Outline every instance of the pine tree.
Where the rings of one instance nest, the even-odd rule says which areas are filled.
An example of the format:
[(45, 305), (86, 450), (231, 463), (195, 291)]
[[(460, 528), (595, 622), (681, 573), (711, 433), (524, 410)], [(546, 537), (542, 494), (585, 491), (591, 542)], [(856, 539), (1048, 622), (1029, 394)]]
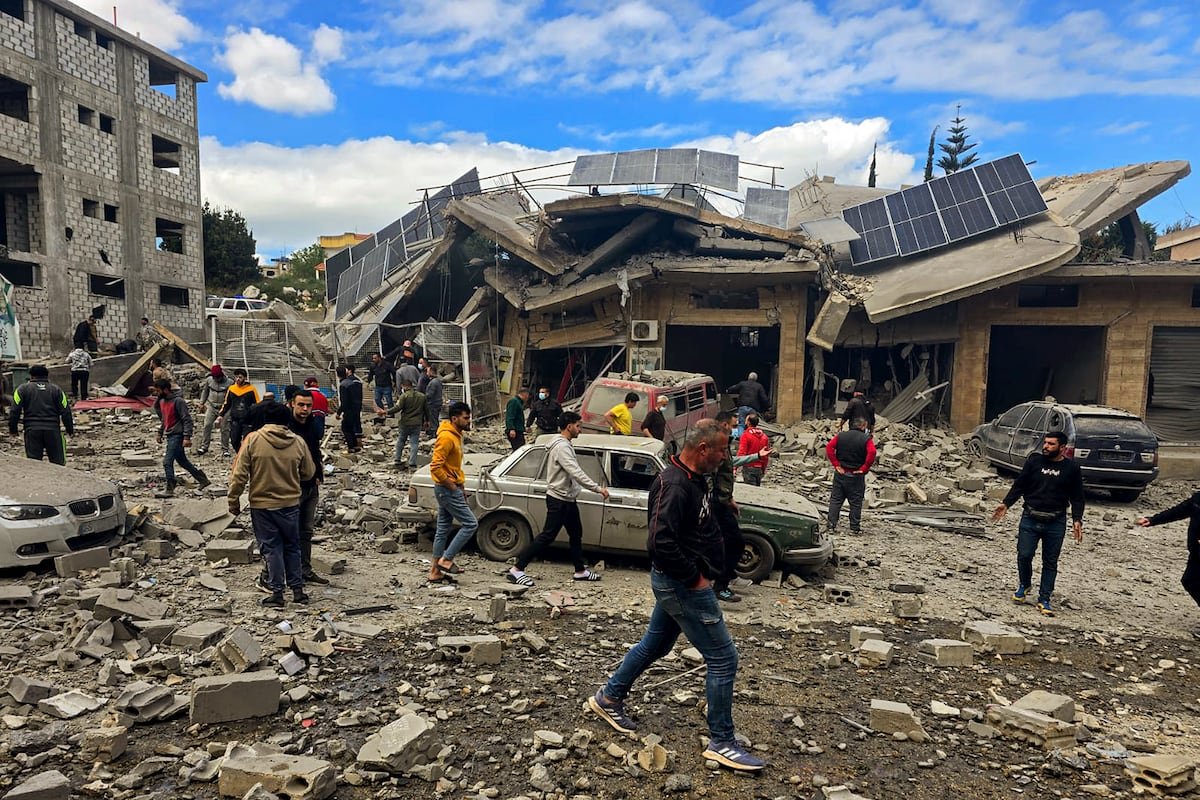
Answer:
[(877, 177), (876, 168), (876, 160), (877, 142), (873, 147), (872, 159), (870, 165), (868, 179), (868, 187), (872, 188), (876, 187), (876, 181)]
[(968, 143), (969, 136), (965, 122), (961, 115), (961, 105), (956, 107), (956, 116), (952, 121), (946, 142), (938, 145), (945, 155), (938, 159), (937, 165), (948, 175), (969, 167), (978, 160), (978, 154), (969, 152), (976, 147), (978, 143)]
[(933, 174), (934, 158), (936, 146), (936, 136), (940, 126), (936, 126), (931, 133), (929, 141), (927, 159), (924, 174), (924, 182), (929, 182), (934, 178)]

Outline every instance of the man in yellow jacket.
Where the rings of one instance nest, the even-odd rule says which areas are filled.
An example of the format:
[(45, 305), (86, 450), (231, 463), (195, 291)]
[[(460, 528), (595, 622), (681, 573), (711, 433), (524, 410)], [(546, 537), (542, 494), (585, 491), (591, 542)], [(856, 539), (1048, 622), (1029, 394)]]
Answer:
[(247, 436), (237, 456), (230, 478), (227, 498), (230, 514), (240, 514), (240, 495), (248, 486), (248, 500), (254, 532), (268, 568), (268, 584), (272, 593), (261, 601), (265, 607), (284, 607), (283, 591), (285, 584), (292, 589), (294, 603), (306, 603), (309, 599), (304, 590), (300, 543), (300, 516), (301, 483), (313, 478), (316, 469), (307, 444), (286, 427), (292, 412), (287, 406), (277, 405), (267, 409), (263, 427)]
[[(447, 414), (448, 418), (440, 423), (430, 465), (438, 511), (429, 582), (448, 580), (448, 575), (462, 571), (454, 563), (454, 558), (473, 537), (478, 527), (478, 522), (468, 505), (464, 489), (462, 434), (471, 426), (471, 409), (465, 402), (455, 402), (450, 405)], [(447, 547), (447, 542), (454, 520), (460, 524), (460, 529)]]

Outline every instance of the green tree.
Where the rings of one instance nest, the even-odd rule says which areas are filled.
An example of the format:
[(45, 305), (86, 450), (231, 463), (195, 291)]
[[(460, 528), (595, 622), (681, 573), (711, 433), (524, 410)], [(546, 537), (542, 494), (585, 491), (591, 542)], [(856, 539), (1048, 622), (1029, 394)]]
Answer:
[(924, 172), (924, 182), (929, 182), (934, 178), (933, 171), (936, 146), (936, 136), (940, 126), (935, 126), (930, 136), (928, 147), (927, 159)]
[[(271, 279), (263, 280), (256, 284), (266, 298), (279, 298), (292, 305), (299, 307), (317, 307), (323, 305), (325, 296), (325, 286), (323, 277), (314, 268), (325, 260), (325, 250), (316, 242), (292, 253), (288, 259), (288, 272)], [(308, 292), (308, 298), (304, 297), (304, 292)]]
[(236, 293), (259, 278), (257, 261), (255, 256), (256, 242), (241, 213), (229, 208), (218, 208), (205, 201), (203, 208), (204, 270), (206, 284), (213, 292)]
[(978, 143), (969, 143), (969, 136), (964, 118), (961, 117), (961, 106), (956, 106), (956, 117), (952, 120), (947, 141), (938, 145), (944, 154), (936, 163), (947, 175), (969, 167), (978, 160), (978, 154), (969, 152), (976, 147)]
[[(1119, 221), (1114, 221), (1096, 233), (1082, 240), (1080, 253), (1074, 260), (1085, 263), (1109, 262), (1125, 256), (1125, 241)], [(1155, 223), (1148, 221), (1140, 221), (1151, 251), (1150, 260), (1159, 261), (1168, 259), (1168, 251), (1153, 252), (1159, 234)], [(1182, 229), (1181, 222), (1168, 224), (1164, 229), (1163, 234)]]

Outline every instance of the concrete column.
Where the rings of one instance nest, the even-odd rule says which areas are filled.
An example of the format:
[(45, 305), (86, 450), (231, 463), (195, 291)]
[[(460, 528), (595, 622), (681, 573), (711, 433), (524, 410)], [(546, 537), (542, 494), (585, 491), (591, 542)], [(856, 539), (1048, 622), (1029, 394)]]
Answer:
[(144, 220), (139, 188), (138, 142), (143, 133), (138, 115), (139, 109), (136, 101), (138, 76), (134, 66), (133, 51), (127, 47), (118, 47), (116, 62), (119, 118), (117, 131), (120, 160), (120, 178), (119, 193), (122, 212), (120, 222), (124, 244), (124, 268), (128, 325), (127, 337), (131, 337), (140, 325), (140, 319), (145, 313), (145, 258), (144, 251), (147, 246), (147, 220)]
[(979, 321), (986, 320), (985, 310), (978, 307), (978, 298), (971, 298), (959, 303), (959, 339), (955, 346), (953, 366), (951, 426), (959, 434), (968, 433), (984, 419), (986, 395), (988, 354), (990, 346), (990, 325)]
[(48, 298), (48, 317), (51, 345), (69, 351), (79, 311), (67, 301), (70, 296), (65, 235), (67, 211), (62, 162), (62, 129), (60, 108), (62, 88), (54, 70), (58, 57), (53, 9), (38, 4), (34, 14), (34, 33), (38, 58), (38, 64), (34, 86), (37, 93), (38, 126), (42, 159), (37, 166), (41, 174), (39, 191), (43, 229), (45, 257), (40, 264), (44, 289)]
[(780, 341), (776, 418), (777, 424), (788, 425), (798, 423), (802, 418), (805, 381), (805, 336), (807, 324), (807, 289), (803, 286), (775, 287), (776, 309), (779, 315)]

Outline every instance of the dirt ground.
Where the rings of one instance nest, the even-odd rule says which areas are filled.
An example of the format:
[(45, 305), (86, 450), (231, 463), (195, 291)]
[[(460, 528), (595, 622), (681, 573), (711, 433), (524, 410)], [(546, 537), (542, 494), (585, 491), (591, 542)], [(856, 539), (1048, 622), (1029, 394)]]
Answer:
[[(382, 555), (375, 536), (339, 521), (348, 505), (326, 491), (319, 544), (347, 561), (328, 587), (311, 587), (314, 604), (265, 613), (251, 584), (258, 566), (211, 567), (200, 548), (141, 565), (138, 578), (153, 585), (138, 591), (169, 603), (179, 619), (212, 618), (243, 626), (267, 645), (283, 619), (302, 632), (347, 618), (346, 610), (384, 604), (392, 608), (352, 617), (387, 630), (376, 640), (339, 640), (339, 651), (285, 682), (285, 689), (308, 685), (313, 696), (266, 719), (197, 727), (181, 719), (131, 728), (129, 753), (111, 765), (83, 763), (71, 744), (0, 760), (0, 791), (44, 769), (58, 768), (90, 796), (120, 798), (216, 798), (216, 784), (189, 782), (179, 776), (189, 753), (231, 741), (262, 741), (331, 761), (340, 775), (339, 798), (494, 797), (822, 797), (821, 786), (848, 784), (862, 797), (1083, 797), (1131, 792), (1118, 754), (1121, 750), (1200, 755), (1200, 648), (1188, 632), (1200, 626), (1200, 612), (1178, 584), (1185, 558), (1184, 523), (1138, 530), (1135, 517), (1166, 507), (1191, 493), (1189, 484), (1156, 483), (1133, 505), (1089, 497), (1084, 544), (1064, 546), (1053, 620), (1013, 603), (1016, 515), (987, 529), (987, 539), (886, 522), (868, 511), (862, 536), (839, 536), (836, 551), (859, 564), (744, 590), (744, 602), (724, 607), (741, 657), (734, 710), (737, 727), (770, 766), (753, 778), (707, 768), (702, 759), (704, 672), (680, 655), (686, 644), (644, 676), (628, 702), (644, 737), (665, 747), (670, 757), (662, 771), (644, 771), (632, 756), (647, 743), (622, 737), (581, 708), (641, 634), (652, 603), (644, 561), (605, 559), (603, 582), (576, 584), (562, 555), (530, 567), (538, 587), (509, 601), (506, 622), (476, 621), (503, 582), (503, 566), (470, 552), (460, 561), (467, 571), (453, 588), (425, 584), (429, 544), (423, 539)], [(1006, 738), (984, 739), (967, 730), (968, 717), (1037, 688), (1071, 695), (1090, 724), (1077, 749), (1049, 754)], [(356, 749), (404, 704), (436, 718), (438, 736), (453, 748), (438, 784), (356, 768)], [(9, 675), (35, 672), (60, 685), (111, 697), (118, 689), (96, 686), (96, 662), (65, 670), (46, 657), (57, 644), (30, 631), (56, 630), (64, 612), (52, 605), (0, 617), (0, 640), (25, 652), (0, 661), (0, 687)], [(163, 505), (152, 498), (157, 471), (123, 468), (117, 456), (132, 445), (153, 449), (153, 427), (144, 416), (119, 425), (89, 414), (95, 427), (82, 435), (95, 451), (71, 461), (122, 483), (127, 504)], [(973, 667), (935, 668), (916, 660), (917, 644), (928, 637), (959, 638), (963, 622), (982, 618), (1011, 624), (1037, 644), (1023, 656), (977, 655)], [(907, 702), (921, 719), (931, 740), (918, 743), (865, 732), (872, 698)], [(488, 633), (506, 641), (501, 664), (472, 666), (443, 658), (436, 636)], [(849, 627), (860, 623), (879, 627), (898, 653), (891, 667), (869, 670), (850, 664)], [(348, 470), (353, 491), (404, 494), (407, 478), (386, 468), (361, 459)], [(893, 581), (924, 584), (922, 619), (901, 622), (891, 614)], [(854, 606), (825, 603), (820, 587), (826, 579), (854, 590)], [(61, 581), (47, 572), (0, 577), (45, 591)], [(26, 730), (52, 723), (42, 712), (26, 713), (4, 698), (0, 714), (26, 717)], [(202, 655), (190, 654), (181, 669), (184, 681), (215, 672)], [(180, 759), (136, 781), (127, 778), (145, 758)], [(107, 710), (59, 724), (67, 736), (100, 723)], [(571, 594), (575, 605), (554, 616), (545, 595), (553, 589)], [(213, 452), (198, 461), (219, 484), (228, 465)], [(534, 731), (556, 731), (567, 742), (559, 747), (536, 745)], [(197, 585), (198, 574), (213, 573), (228, 586), (222, 594)], [(930, 712), (934, 699), (963, 710), (959, 717), (939, 718)], [(550, 645), (536, 654), (520, 635), (535, 632)], [(0, 458), (19, 457), (16, 439), (0, 441)], [(477, 434), (475, 449), (498, 443), (495, 430)], [(820, 507), (827, 497), (820, 488), (804, 491)], [(793, 483), (783, 469), (767, 480)]]

